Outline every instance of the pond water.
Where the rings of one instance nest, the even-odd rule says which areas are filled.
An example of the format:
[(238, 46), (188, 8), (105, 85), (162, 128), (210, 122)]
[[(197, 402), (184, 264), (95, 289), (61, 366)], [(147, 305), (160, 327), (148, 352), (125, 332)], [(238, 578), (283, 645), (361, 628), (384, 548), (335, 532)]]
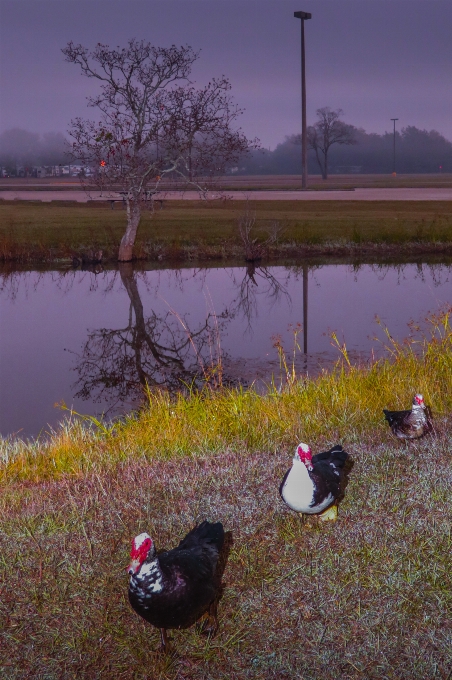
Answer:
[(342, 264), (260, 267), (242, 266), (135, 271), (129, 265), (115, 271), (0, 272), (0, 435), (37, 436), (55, 426), (65, 413), (54, 405), (63, 403), (82, 414), (111, 416), (137, 406), (143, 398), (143, 386), (165, 386), (173, 390), (185, 385), (219, 381), (219, 364), (223, 384), (249, 384), (256, 380), (261, 389), (274, 378), (279, 386), (283, 376), (276, 344), (279, 340), (291, 366), (295, 339), (298, 344), (295, 354), (296, 372), (314, 374), (340, 356), (331, 343), (331, 330), (336, 332), (354, 360), (370, 358), (371, 352), (381, 352), (384, 332), (374, 319), (377, 315), (397, 340), (409, 335), (409, 320), (422, 321), (426, 315), (452, 303), (451, 264), (353, 265)]

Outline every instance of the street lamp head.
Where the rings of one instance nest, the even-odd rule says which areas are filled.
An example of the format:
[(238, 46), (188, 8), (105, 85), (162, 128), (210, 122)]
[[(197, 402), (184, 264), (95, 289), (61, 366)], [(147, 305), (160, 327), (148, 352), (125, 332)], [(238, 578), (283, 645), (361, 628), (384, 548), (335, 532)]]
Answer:
[(294, 17), (297, 18), (304, 20), (310, 19), (312, 18), (312, 14), (310, 13), (299, 11), (298, 12), (294, 12)]

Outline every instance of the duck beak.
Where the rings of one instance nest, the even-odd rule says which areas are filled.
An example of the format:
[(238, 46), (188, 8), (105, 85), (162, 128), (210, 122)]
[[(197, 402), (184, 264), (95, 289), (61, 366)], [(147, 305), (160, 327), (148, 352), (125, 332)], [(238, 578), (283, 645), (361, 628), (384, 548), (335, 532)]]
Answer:
[(140, 561), (136, 559), (131, 561), (127, 569), (127, 571), (129, 575), (133, 575), (137, 573), (140, 567)]

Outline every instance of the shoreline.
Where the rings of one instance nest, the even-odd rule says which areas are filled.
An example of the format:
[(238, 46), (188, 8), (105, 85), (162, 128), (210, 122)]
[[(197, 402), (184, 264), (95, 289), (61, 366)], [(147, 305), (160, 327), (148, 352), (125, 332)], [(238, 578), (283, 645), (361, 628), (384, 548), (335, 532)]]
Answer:
[[(357, 243), (349, 242), (322, 244), (282, 244), (277, 247), (268, 248), (262, 257), (251, 260), (246, 259), (243, 252), (243, 247), (238, 244), (226, 244), (218, 248), (202, 245), (190, 245), (164, 244), (152, 242), (137, 244), (137, 254), (129, 264), (137, 268), (147, 265), (157, 265), (165, 268), (179, 265), (190, 266), (215, 264), (226, 266), (232, 262), (237, 266), (290, 266), (313, 263), (336, 264), (396, 263), (420, 262), (435, 255), (440, 258), (452, 258), (452, 242), (406, 242), (398, 244), (376, 243), (371, 242)], [(118, 250), (98, 243), (90, 247), (74, 250), (68, 254), (68, 248), (64, 246), (59, 249), (13, 249), (8, 252), (0, 252), (0, 266), (60, 268), (87, 268), (95, 266), (117, 267), (121, 265), (113, 251)], [(101, 256), (96, 255), (99, 251), (103, 251)]]
[[(452, 255), (452, 200), (381, 200), (377, 201), (341, 200), (262, 200), (200, 201), (167, 199), (153, 211), (143, 210), (134, 253), (134, 262), (161, 263), (225, 262), (232, 259), (240, 261), (253, 260), (255, 264), (286, 260), (305, 260), (309, 258), (323, 258), (328, 261), (335, 258), (400, 258), (439, 255), (445, 257)], [(77, 262), (83, 265), (116, 263), (119, 244), (125, 229), (126, 215), (121, 205), (112, 210), (107, 200), (86, 202), (66, 201), (5, 201), (0, 199), (0, 262), (21, 265), (25, 264), (64, 266)], [(250, 221), (251, 229), (245, 240), (239, 225), (245, 216)]]

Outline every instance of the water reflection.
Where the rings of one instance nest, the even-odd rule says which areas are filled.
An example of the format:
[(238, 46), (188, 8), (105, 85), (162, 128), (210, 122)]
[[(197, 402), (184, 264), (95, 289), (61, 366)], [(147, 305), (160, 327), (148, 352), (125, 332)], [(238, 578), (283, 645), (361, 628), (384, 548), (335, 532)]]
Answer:
[(242, 269), (231, 269), (231, 280), (237, 292), (232, 304), (232, 312), (234, 316), (241, 315), (246, 324), (246, 331), (252, 331), (252, 323), (258, 314), (260, 300), (264, 298), (269, 312), (276, 305), (284, 301), (287, 305), (291, 306), (291, 297), (288, 291), (289, 275), (282, 280), (272, 273), (270, 268), (262, 266), (257, 266), (255, 262), (248, 262), (244, 274)]
[(372, 337), (380, 331), (373, 320), (377, 314), (399, 340), (407, 335), (409, 319), (418, 320), (447, 303), (452, 304), (451, 267), (446, 263), (390, 265), (312, 265), (265, 267), (248, 262), (248, 266), (136, 271), (129, 264), (116, 271), (88, 270), (49, 272), (0, 272), (0, 298), (2, 326), (0, 337), (0, 432), (4, 435), (14, 432), (36, 435), (48, 423), (55, 424), (61, 416), (53, 404), (63, 400), (80, 412), (98, 415), (102, 412), (114, 413), (139, 404), (145, 386), (175, 390), (188, 385), (200, 387), (208, 380), (213, 384), (248, 384), (257, 379), (268, 384), (272, 376), (281, 376), (279, 361), (272, 338), (278, 336), (291, 361), (295, 328), (303, 328), (295, 358), (295, 371), (314, 373), (339, 356), (331, 346), (328, 331), (335, 330), (353, 357), (367, 357), (375, 346)]
[(130, 263), (119, 267), (120, 278), (130, 302), (126, 326), (112, 329), (102, 328), (89, 332), (88, 338), (81, 354), (77, 356), (75, 369), (78, 375), (75, 396), (98, 402), (103, 401), (115, 404), (143, 397), (146, 388), (164, 387), (171, 391), (180, 390), (185, 385), (199, 387), (202, 381), (215, 378), (212, 372), (220, 362), (221, 357), (215, 354), (219, 335), (231, 314), (228, 310), (216, 315), (209, 312), (205, 320), (193, 329), (186, 317), (171, 309), (159, 314), (154, 311), (145, 317), (143, 304), (138, 287), (137, 275)]
[[(233, 271), (231, 278), (237, 293), (228, 306), (220, 311), (216, 312), (210, 299), (206, 298), (211, 307), (204, 318), (193, 325), (188, 316), (168, 306), (166, 310), (145, 315), (137, 280), (138, 274), (130, 263), (119, 266), (119, 276), (130, 302), (127, 325), (112, 329), (102, 328), (88, 332), (88, 338), (80, 354), (75, 354), (78, 378), (74, 385), (76, 397), (86, 400), (109, 403), (113, 407), (122, 403), (140, 402), (148, 389), (164, 388), (171, 392), (202, 387), (207, 383), (212, 387), (247, 383), (247, 377), (229, 376), (225, 366), (231, 365), (230, 356), (221, 348), (221, 340), (228, 323), (239, 316), (246, 321), (248, 332), (252, 327), (252, 322), (258, 312), (258, 296), (265, 297), (271, 309), (283, 296), (289, 305), (291, 299), (286, 287), (267, 269), (250, 263), (244, 271)], [(198, 270), (192, 278), (202, 281), (203, 289), (207, 289), (205, 280), (206, 270)], [(178, 286), (184, 292), (184, 277), (179, 275)]]

